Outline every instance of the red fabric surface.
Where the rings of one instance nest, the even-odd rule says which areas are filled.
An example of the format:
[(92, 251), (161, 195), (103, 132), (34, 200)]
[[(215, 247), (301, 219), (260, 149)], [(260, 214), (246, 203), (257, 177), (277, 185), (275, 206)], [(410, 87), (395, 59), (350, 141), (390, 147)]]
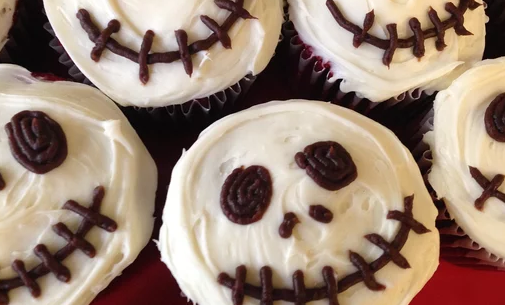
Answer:
[[(170, 272), (160, 260), (160, 256), (154, 242), (150, 242), (135, 262), (119, 277), (94, 301), (93, 305), (108, 305), (112, 304), (133, 305), (143, 304), (150, 305), (182, 305), (187, 304)], [(501, 289), (505, 283), (505, 272), (481, 270), (459, 267), (446, 262), (442, 261), (436, 274), (411, 304), (416, 305), (440, 305), (444, 304), (473, 305), (505, 305), (505, 295)], [(172, 168), (180, 156), (183, 148), (189, 148), (198, 135), (199, 130), (162, 130), (158, 127), (151, 126), (145, 123), (139, 124), (134, 124), (143, 140), (157, 163), (159, 171), (159, 184), (156, 208), (157, 221), (153, 238), (156, 239), (161, 222), (162, 211)], [(287, 85), (280, 65), (275, 60), (265, 73), (261, 75), (253, 87), (247, 99), (246, 106), (277, 99), (296, 98)]]

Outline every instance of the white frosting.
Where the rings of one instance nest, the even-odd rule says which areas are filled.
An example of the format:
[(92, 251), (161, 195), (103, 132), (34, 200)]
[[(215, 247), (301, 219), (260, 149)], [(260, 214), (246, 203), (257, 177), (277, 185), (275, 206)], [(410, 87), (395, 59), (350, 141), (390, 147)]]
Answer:
[(9, 37), (9, 32), (13, 24), (14, 15), (16, 11), (16, 7), (18, 0), (0, 0), (0, 49), (3, 48)]
[[(359, 96), (367, 98), (375, 102), (380, 102), (418, 88), (428, 91), (435, 91), (444, 89), (471, 64), (482, 59), (485, 42), (485, 23), (487, 19), (483, 6), (473, 11), (468, 10), (465, 15), (465, 26), (474, 36), (457, 36), (454, 29), (447, 30), (445, 35), (446, 49), (440, 53), (435, 46), (436, 37), (426, 40), (426, 54), (421, 60), (413, 55), (413, 49), (398, 49), (389, 68), (381, 62), (385, 51), (364, 42), (357, 50), (353, 45), (353, 34), (342, 28), (336, 21), (328, 9), (324, 0), (288, 0), (290, 17), (301, 39), (313, 48), (314, 55), (320, 56), (331, 64), (334, 74), (331, 80), (343, 79), (341, 90), (345, 92), (357, 92)], [(337, 0), (335, 2), (346, 18), (362, 28), (365, 15), (373, 9), (375, 13), (375, 23), (370, 33), (382, 39), (390, 38), (386, 26), (391, 23), (397, 23), (399, 38), (407, 38), (413, 35), (408, 22), (413, 17), (418, 18), (424, 30), (434, 27), (427, 14), (431, 5), (438, 13), (442, 21), (452, 16), (443, 8), (449, 0), (357, 0), (353, 1)], [(459, 1), (450, 0), (457, 6)]]
[[(486, 131), (484, 121), (484, 115), (487, 108), (494, 98), (505, 91), (505, 58), (482, 62), (464, 74), (445, 91), (439, 93), (435, 102), (434, 131), (426, 136), (433, 152), (434, 163), (429, 178), (430, 183), (436, 191), (439, 197), (444, 198), (448, 211), (468, 236), (490, 252), (503, 258), (505, 257), (505, 236), (501, 233), (505, 232), (505, 204), (493, 197), (486, 201), (482, 212), (475, 208), (474, 201), (481, 196), (483, 190), (470, 175), (469, 166), (476, 167), (490, 180), (497, 174), (505, 174), (505, 161), (502, 157), (505, 153), (505, 143), (498, 142), (490, 137)], [(501, 185), (499, 190), (505, 193), (505, 185)]]
[(7, 135), (3, 128), (0, 134), (0, 171), (7, 185), (0, 193), (0, 279), (16, 277), (10, 265), (16, 258), (25, 261), (27, 270), (41, 263), (32, 250), (37, 244), (44, 243), (52, 254), (65, 245), (65, 240), (54, 233), (51, 226), (62, 221), (74, 232), (83, 218), (74, 213), (62, 210), (62, 205), (71, 198), (87, 208), (91, 202), (93, 189), (100, 184), (106, 189), (100, 212), (118, 222), (117, 232), (110, 233), (96, 227), (91, 230), (86, 237), (97, 249), (96, 257), (91, 259), (78, 250), (62, 263), (69, 268), (72, 276), (70, 283), (59, 282), (52, 273), (37, 280), (43, 294), (35, 300), (25, 287), (9, 291), (10, 305), (86, 305), (133, 261), (148, 242), (153, 229), (154, 200), (157, 183), (157, 171), (153, 160), (137, 135), (117, 106), (97, 90), (88, 86), (67, 82), (41, 82), (31, 76), (30, 72), (20, 67), (11, 65), (0, 65), (0, 125), (5, 126), (16, 113), (25, 110), (42, 111), (61, 125), (66, 135), (68, 146), (68, 156), (61, 166), (44, 175), (36, 175), (19, 164), (11, 154)]
[(208, 51), (200, 52), (193, 56), (194, 71), (191, 78), (186, 74), (181, 61), (168, 64), (158, 64), (150, 65), (151, 78), (145, 86), (139, 81), (139, 65), (106, 50), (98, 63), (90, 60), (90, 53), (94, 45), (89, 39), (76, 17), (77, 11), (82, 8), (87, 9), (99, 28), (103, 30), (111, 19), (118, 19), (121, 24), (120, 32), (112, 36), (122, 44), (138, 52), (140, 48), (145, 32), (150, 29), (156, 34), (152, 49), (155, 52), (177, 51), (179, 49), (174, 34), (174, 30), (183, 29), (188, 33), (189, 43), (206, 38), (212, 33), (200, 20), (200, 15), (207, 15), (221, 24), (230, 15), (229, 11), (218, 8), (213, 0), (147, 0), (44, 0), (45, 10), (58, 38), (77, 66), (96, 86), (118, 103), (124, 106), (156, 107), (182, 103), (194, 99), (206, 97), (229, 87), (238, 82), (249, 73), (256, 75), (264, 69), (272, 57), (278, 42), (283, 16), (281, 0), (245, 0), (245, 7), (257, 20), (238, 20), (229, 33), (233, 49), (227, 50), (219, 42)]
[[(378, 233), (390, 242), (399, 230), (399, 222), (385, 219), (389, 210), (404, 210), (403, 197), (415, 194), (414, 213), (416, 219), (431, 229), (433, 233), (418, 235), (412, 232), (402, 252), (413, 268), (404, 270), (391, 263), (376, 274), (377, 280), (388, 287), (381, 293), (369, 291), (361, 282), (338, 296), (341, 305), (362, 304), (391, 305), (408, 303), (433, 274), (438, 265), (439, 237), (434, 225), (437, 212), (425, 188), (418, 168), (411, 155), (391, 132), (374, 122), (353, 112), (330, 104), (306, 101), (271, 102), (225, 118), (205, 130), (197, 142), (182, 157), (174, 169), (165, 207), (159, 245), (163, 262), (168, 266), (186, 296), (199, 305), (231, 304), (231, 290), (217, 284), (217, 277), (223, 271), (234, 277), (236, 267), (243, 264), (248, 268), (247, 282), (259, 285), (259, 269), (267, 264), (274, 270), (274, 288), (292, 288), (292, 275), (297, 269), (304, 271), (307, 288), (325, 285), (320, 272), (324, 266), (332, 266), (341, 278), (357, 270), (349, 260), (349, 249), (358, 252), (369, 262), (379, 257), (384, 252), (364, 239), (365, 234)], [(273, 183), (273, 193), (270, 206), (260, 221), (246, 226), (237, 225), (229, 221), (222, 212), (219, 201), (221, 188), (225, 179), (238, 166), (262, 165), (269, 170)], [(358, 178), (350, 185), (336, 192), (322, 189), (295, 164), (294, 155), (316, 141), (336, 141), (347, 149), (357, 166)], [(282, 239), (277, 231), (287, 212), (294, 212), (302, 222), (295, 227), (292, 238)], [(318, 223), (307, 214), (311, 204), (322, 204), (334, 213), (334, 220), (329, 224)], [(244, 304), (255, 305), (260, 301), (246, 297)], [(311, 303), (317, 305), (327, 304), (328, 299)], [(280, 305), (288, 302), (275, 302)]]

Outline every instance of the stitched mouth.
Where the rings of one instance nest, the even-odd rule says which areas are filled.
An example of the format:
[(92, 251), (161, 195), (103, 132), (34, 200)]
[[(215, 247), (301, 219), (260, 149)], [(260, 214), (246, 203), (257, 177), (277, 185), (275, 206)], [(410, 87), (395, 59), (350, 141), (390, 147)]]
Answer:
[(475, 208), (481, 211), (483, 210), (485, 205), (486, 201), (492, 197), (496, 198), (505, 203), (505, 194), (497, 190), (501, 186), (505, 179), (505, 176), (500, 174), (494, 176), (494, 178), (490, 181), (483, 175), (479, 169), (470, 166), (469, 169), (472, 177), (483, 189), (481, 196), (475, 200)]
[(349, 260), (359, 270), (337, 281), (333, 267), (325, 266), (321, 271), (325, 286), (306, 288), (302, 271), (297, 271), (292, 275), (294, 289), (274, 288), (272, 282), (273, 271), (269, 266), (265, 266), (259, 271), (261, 286), (256, 286), (246, 282), (247, 270), (245, 266), (236, 267), (235, 279), (226, 273), (221, 273), (217, 279), (220, 284), (232, 290), (232, 300), (234, 305), (242, 305), (246, 296), (259, 300), (262, 305), (273, 304), (274, 301), (282, 301), (291, 302), (300, 305), (313, 301), (328, 299), (328, 305), (338, 305), (338, 294), (361, 282), (369, 289), (373, 291), (381, 291), (387, 287), (377, 282), (374, 274), (391, 262), (403, 269), (411, 268), (409, 262), (400, 253), (407, 241), (411, 230), (418, 234), (425, 234), (431, 231), (413, 218), (413, 207), (414, 195), (404, 198), (404, 212), (398, 211), (389, 211), (386, 219), (399, 221), (401, 225), (397, 234), (391, 243), (387, 242), (383, 237), (377, 234), (371, 234), (364, 236), (367, 240), (383, 250), (383, 254), (373, 262), (367, 263), (363, 257), (355, 252), (349, 251)]
[(450, 18), (444, 21), (440, 20), (437, 12), (431, 7), (428, 14), (434, 27), (426, 30), (422, 30), (422, 26), (417, 18), (410, 18), (409, 25), (414, 35), (404, 39), (398, 38), (397, 24), (388, 24), (386, 27), (390, 36), (390, 39), (381, 39), (367, 32), (373, 27), (375, 19), (375, 14), (373, 10), (366, 15), (362, 27), (353, 23), (346, 18), (333, 0), (327, 0), (326, 5), (336, 21), (342, 28), (354, 34), (353, 44), (356, 49), (364, 42), (384, 50), (383, 63), (389, 67), (398, 48), (413, 48), (413, 54), (418, 58), (422, 58), (425, 54), (425, 40), (435, 37), (437, 38), (436, 47), (438, 51), (443, 51), (447, 45), (445, 43), (445, 32), (450, 29), (454, 28), (457, 35), (461, 36), (474, 35), (464, 27), (464, 15), (468, 9), (474, 10), (482, 5), (474, 0), (461, 0), (458, 6), (450, 2), (446, 3), (445, 10), (452, 15)]
[(24, 261), (18, 260), (14, 261), (11, 267), (18, 275), (18, 277), (7, 279), (0, 279), (0, 305), (8, 305), (10, 301), (8, 295), (9, 291), (25, 285), (35, 299), (41, 295), (41, 289), (36, 280), (41, 277), (51, 273), (61, 282), (69, 282), (71, 278), (70, 270), (61, 263), (78, 249), (92, 259), (96, 253), (95, 247), (84, 238), (94, 226), (96, 226), (108, 232), (115, 232), (117, 228), (117, 222), (104, 215), (100, 214), (100, 209), (105, 193), (104, 187), (100, 186), (94, 189), (92, 202), (89, 208), (84, 207), (72, 200), (67, 201), (62, 208), (80, 215), (83, 219), (76, 233), (73, 233), (64, 223), (59, 223), (53, 226), (53, 231), (69, 243), (52, 255), (45, 245), (37, 245), (34, 250), (34, 254), (43, 262), (27, 272)]
[(88, 11), (84, 9), (80, 9), (77, 14), (77, 17), (80, 21), (82, 29), (88, 34), (90, 40), (96, 44), (91, 53), (91, 58), (95, 61), (99, 61), (102, 53), (106, 49), (120, 56), (139, 64), (139, 76), (141, 83), (146, 84), (149, 80), (149, 74), (148, 65), (159, 63), (170, 63), (181, 60), (184, 66), (186, 73), (191, 77), (193, 70), (192, 55), (202, 51), (208, 50), (214, 45), (219, 42), (227, 49), (231, 49), (231, 41), (228, 32), (239, 19), (255, 19), (244, 7), (244, 0), (237, 0), (236, 2), (229, 0), (214, 0), (215, 4), (220, 8), (232, 12), (221, 26), (214, 20), (207, 16), (203, 15), (199, 19), (213, 32), (208, 38), (188, 44), (188, 35), (184, 30), (180, 29), (175, 32), (179, 50), (160, 53), (150, 53), (155, 33), (150, 30), (146, 32), (139, 53), (122, 45), (110, 36), (120, 30), (120, 23), (116, 20), (110, 20), (108, 27), (101, 32), (92, 20)]

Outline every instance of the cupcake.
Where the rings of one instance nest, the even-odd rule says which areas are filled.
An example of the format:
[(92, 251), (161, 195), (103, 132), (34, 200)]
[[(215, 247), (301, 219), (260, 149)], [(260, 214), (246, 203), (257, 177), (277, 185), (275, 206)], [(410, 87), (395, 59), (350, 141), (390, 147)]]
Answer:
[(505, 269), (505, 238), (501, 234), (505, 228), (505, 187), (503, 183), (504, 165), (502, 156), (505, 151), (504, 120), (505, 92), (505, 57), (480, 63), (457, 79), (448, 89), (439, 93), (435, 102), (433, 125), (433, 130), (424, 136), (432, 151), (425, 154), (426, 159), (431, 159), (432, 165), (428, 177), (429, 185), (433, 188), (440, 211), (438, 224), (441, 233), (442, 255), (458, 264), (485, 265)]
[(470, 65), (482, 59), (485, 42), (485, 23), (487, 18), (481, 1), (467, 0), (452, 2), (445, 0), (415, 1), (354, 1), (332, 0), (323, 1), (299, 0), (289, 0), (289, 22), (285, 27), (285, 34), (290, 40), (290, 66), (294, 68), (296, 74), (294, 78), (296, 87), (305, 89), (311, 97), (326, 100), (352, 108), (367, 114), (375, 108), (380, 112), (404, 100), (398, 107), (403, 107), (414, 102), (420, 102), (437, 91), (445, 88)]
[(414, 159), (392, 132), (356, 112), (326, 103), (298, 100), (265, 104), (224, 118), (208, 128), (183, 156), (174, 168), (165, 206), (159, 244), (162, 258), (188, 299), (201, 305), (282, 304), (370, 304), (385, 305), (406, 304), (418, 293), (438, 267), (439, 236), (434, 224), (437, 212), (432, 203)]
[(133, 262), (150, 239), (154, 223), (153, 217), (155, 192), (157, 183), (157, 171), (153, 160), (137, 135), (116, 105), (96, 89), (85, 85), (67, 82), (45, 82), (33, 77), (27, 70), (13, 65), (0, 65), (0, 120), (4, 128), (0, 134), (0, 305), (86, 305), (129, 265)]
[(231, 105), (242, 97), (254, 80), (256, 75), (264, 69), (272, 58), (279, 39), (283, 15), (281, 0), (220, 0), (148, 1), (130, 1), (126, 3), (112, 3), (105, 1), (71, 0), (48, 0), (43, 3), (52, 28), (62, 47), (61, 51), (69, 54), (70, 74), (82, 81), (88, 80), (120, 105), (125, 107), (134, 106), (163, 120), (169, 115), (178, 119), (190, 118), (194, 112), (220, 112), (220, 108)]

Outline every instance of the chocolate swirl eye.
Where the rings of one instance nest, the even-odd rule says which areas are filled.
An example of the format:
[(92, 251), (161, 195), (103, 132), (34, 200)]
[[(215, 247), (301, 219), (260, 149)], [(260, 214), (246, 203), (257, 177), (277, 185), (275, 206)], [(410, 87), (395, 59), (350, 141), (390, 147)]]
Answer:
[(357, 168), (350, 155), (343, 146), (330, 140), (326, 142), (317, 142), (306, 147), (303, 152), (300, 152), (295, 155), (295, 161), (300, 168), (305, 169), (308, 176), (321, 187), (331, 191), (335, 191), (345, 187), (354, 181), (357, 177)]
[(243, 167), (235, 169), (227, 178), (224, 183), (221, 192), (221, 207), (223, 212), (229, 220), (237, 224), (246, 225), (259, 221), (268, 208), (271, 200), (272, 192), (272, 182), (269, 172), (266, 168), (259, 166), (252, 166), (245, 169)]
[(490, 137), (499, 142), (505, 142), (505, 92), (494, 99), (489, 106), (486, 111), (485, 116), (485, 124), (486, 130)]
[(56, 168), (62, 164), (67, 156), (67, 143), (65, 135), (60, 125), (43, 112), (37, 111), (23, 111), (12, 117), (11, 121), (5, 127), (9, 140), (10, 149), (12, 154), (17, 161), (28, 170), (37, 174), (44, 174)]

